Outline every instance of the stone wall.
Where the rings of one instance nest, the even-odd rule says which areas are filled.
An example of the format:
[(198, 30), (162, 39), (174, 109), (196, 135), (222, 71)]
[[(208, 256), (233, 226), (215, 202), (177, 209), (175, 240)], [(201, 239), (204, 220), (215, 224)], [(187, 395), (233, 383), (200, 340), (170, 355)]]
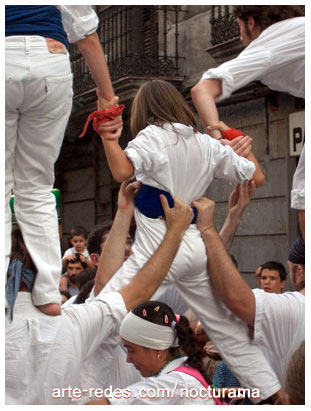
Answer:
[[(282, 94), (261, 90), (261, 86), (253, 85), (262, 91), (250, 97), (242, 91), (237, 93), (230, 99), (219, 105), (220, 118), (231, 126), (240, 129), (253, 138), (253, 151), (260, 163), (266, 178), (265, 186), (257, 190), (251, 203), (246, 211), (233, 243), (231, 250), (237, 260), (241, 271), (251, 286), (255, 285), (254, 272), (258, 265), (268, 260), (277, 260), (286, 265), (287, 256), (290, 245), (297, 235), (297, 226), (296, 213), (290, 209), (290, 194), (292, 178), (297, 159), (289, 157), (288, 140), (288, 114), (295, 111), (295, 98)], [(63, 249), (68, 245), (66, 239), (71, 227), (78, 224), (84, 225), (89, 231), (97, 223), (112, 219), (116, 208), (116, 198), (118, 186), (111, 177), (99, 139), (93, 135), (86, 147), (86, 151), (80, 150), (78, 155), (73, 158), (66, 156), (66, 144), (64, 145), (60, 161), (57, 166), (57, 177), (63, 198), (62, 222), (63, 234)], [(210, 46), (210, 6), (182, 6), (183, 11), (179, 25), (179, 52), (183, 57), (180, 62), (180, 75), (184, 78), (182, 89), (186, 98), (190, 99), (189, 90), (200, 78), (204, 70), (217, 65), (215, 59), (206, 51)], [(207, 196), (216, 201), (216, 224), (219, 229), (226, 215), (227, 200), (233, 187), (228, 183), (216, 180), (207, 191)], [(127, 112), (125, 116), (125, 131), (121, 139), (121, 146), (125, 146), (129, 138), (127, 121), (130, 103), (133, 96), (133, 90), (127, 91), (128, 85), (124, 84), (119, 89), (120, 101), (127, 100)], [(171, 43), (175, 41), (173, 33), (168, 32)], [(79, 119), (82, 124), (86, 116), (86, 110)], [(94, 107), (94, 102), (89, 104), (90, 112)], [(90, 157), (86, 161), (85, 152)], [(136, 81), (135, 87), (139, 85), (136, 79), (131, 81)], [(77, 117), (70, 122), (77, 122)]]

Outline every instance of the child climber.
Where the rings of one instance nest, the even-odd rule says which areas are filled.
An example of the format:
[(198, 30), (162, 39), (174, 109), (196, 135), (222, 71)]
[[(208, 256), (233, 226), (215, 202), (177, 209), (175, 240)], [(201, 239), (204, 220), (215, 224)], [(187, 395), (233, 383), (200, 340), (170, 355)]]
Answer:
[[(136, 198), (135, 217), (137, 227), (131, 255), (115, 274), (105, 287), (107, 292), (118, 290), (127, 283), (153, 254), (160, 244), (166, 232), (166, 226), (159, 197), (165, 202), (164, 193), (170, 205), (174, 196), (190, 205), (204, 194), (214, 178), (221, 178), (236, 184), (253, 179), (258, 187), (264, 183), (264, 177), (256, 161), (252, 162), (238, 155), (229, 146), (198, 132), (197, 119), (181, 95), (173, 85), (163, 80), (153, 80), (144, 84), (139, 90), (133, 102), (131, 113), (131, 131), (135, 137), (123, 151), (116, 140), (109, 140), (101, 135), (108, 163), (113, 176), (119, 182), (134, 177), (143, 184)], [(223, 359), (233, 368), (241, 383), (246, 382), (246, 386), (257, 382), (258, 366), (264, 368), (265, 362), (257, 346), (250, 344), (246, 326), (231, 320), (226, 309), (215, 296), (207, 272), (207, 259), (204, 245), (199, 232), (195, 224), (191, 224), (187, 230), (174, 261), (165, 279), (153, 298), (160, 296), (170, 283), (174, 283), (179, 293), (192, 308), (199, 318), (206, 332), (220, 350)], [(241, 137), (242, 141), (247, 141), (249, 137)], [(99, 98), (99, 110), (102, 105)], [(247, 156), (254, 159), (252, 155)]]

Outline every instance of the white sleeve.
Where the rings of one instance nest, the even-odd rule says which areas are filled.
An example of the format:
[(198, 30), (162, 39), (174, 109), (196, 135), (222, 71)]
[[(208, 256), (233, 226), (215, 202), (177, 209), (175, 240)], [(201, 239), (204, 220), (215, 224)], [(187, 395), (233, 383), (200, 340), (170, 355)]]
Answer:
[(135, 169), (135, 175), (141, 173), (147, 176), (149, 175), (153, 176), (155, 173), (160, 172), (164, 164), (168, 163), (168, 159), (166, 154), (162, 148), (163, 142), (155, 133), (158, 129), (155, 127), (150, 126), (140, 132), (135, 139), (129, 142), (129, 143), (125, 150), (126, 155), (131, 161)]
[(75, 329), (75, 333), (80, 336), (82, 342), (81, 347), (83, 358), (89, 355), (96, 350), (103, 341), (115, 344), (114, 339), (120, 337), (118, 336), (120, 325), (127, 312), (121, 293), (115, 292), (103, 294), (99, 293), (95, 300), (87, 304), (74, 304), (62, 310), (62, 315), (70, 316), (70, 320)]
[(260, 80), (269, 68), (271, 65), (270, 53), (261, 47), (257, 47), (251, 43), (239, 56), (215, 68), (210, 69), (203, 74), (202, 79), (218, 79), (222, 80), (222, 94), (216, 98), (216, 102), (220, 101), (229, 97), (235, 91), (241, 88), (251, 82), (256, 80)]
[(277, 354), (280, 358), (284, 358), (288, 353), (288, 349), (294, 338), (301, 323), (302, 313), (299, 299), (295, 297), (295, 293), (287, 293), (281, 294), (267, 293), (263, 290), (259, 289), (253, 289), (252, 291), (255, 297), (256, 305), (255, 312), (254, 333), (254, 337), (253, 341), (259, 345), (265, 347)]
[[(110, 397), (106, 397), (109, 401), (111, 405), (180, 405), (182, 402), (181, 390), (185, 388), (185, 383), (181, 376), (176, 373), (173, 373), (176, 375), (166, 374), (156, 377), (147, 378), (122, 390), (114, 391)], [(155, 396), (155, 392), (160, 394)]]
[(214, 139), (210, 138), (211, 148), (212, 149), (211, 160), (213, 164), (213, 174), (214, 178), (220, 178), (235, 183), (242, 183), (247, 180), (251, 180), (255, 171), (255, 166), (253, 162), (251, 162), (245, 158), (237, 155), (232, 149), (229, 145), (223, 145), (218, 141)]
[(68, 41), (71, 43), (74, 43), (85, 38), (87, 36), (93, 33), (97, 30), (98, 24), (98, 19), (97, 15), (91, 6), (84, 5), (78, 6), (62, 5), (58, 7), (61, 13), (63, 25), (68, 37)]

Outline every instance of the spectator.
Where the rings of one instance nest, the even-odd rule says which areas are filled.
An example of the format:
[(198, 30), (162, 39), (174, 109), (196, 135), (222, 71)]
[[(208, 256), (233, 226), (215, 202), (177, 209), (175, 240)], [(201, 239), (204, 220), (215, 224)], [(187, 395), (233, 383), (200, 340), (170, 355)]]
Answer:
[(285, 268), (281, 263), (274, 261), (268, 261), (261, 266), (260, 277), (260, 286), (263, 290), (267, 292), (281, 294), (286, 282), (286, 278), (287, 274)]
[(62, 261), (63, 266), (65, 266), (67, 260), (75, 259), (75, 254), (78, 253), (85, 258), (84, 259), (81, 257), (83, 261), (87, 264), (88, 268), (93, 269), (95, 268), (94, 264), (90, 260), (88, 251), (86, 247), (87, 243), (87, 232), (84, 227), (80, 226), (75, 226), (70, 232), (68, 239), (69, 247), (65, 252)]
[(60, 291), (69, 291), (70, 295), (74, 297), (77, 293), (78, 295), (78, 290), (76, 281), (76, 277), (79, 272), (87, 268), (87, 264), (80, 258), (84, 258), (80, 254), (76, 253), (74, 259), (66, 260), (66, 273), (61, 277), (60, 282)]

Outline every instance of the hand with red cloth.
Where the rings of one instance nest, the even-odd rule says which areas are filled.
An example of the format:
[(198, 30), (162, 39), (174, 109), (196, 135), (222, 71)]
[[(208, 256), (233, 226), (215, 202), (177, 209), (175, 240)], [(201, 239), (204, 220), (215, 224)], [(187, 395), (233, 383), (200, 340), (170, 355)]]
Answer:
[(207, 129), (209, 131), (217, 129), (221, 132), (222, 137), (219, 141), (224, 145), (230, 145), (233, 150), (240, 156), (247, 157), (251, 151), (252, 147), (251, 145), (252, 139), (248, 136), (244, 136), (242, 131), (232, 128), (228, 127), (223, 121), (219, 121), (219, 122), (213, 125), (208, 126)]
[(108, 101), (103, 98), (97, 89), (98, 103), (97, 101), (98, 110), (93, 112), (89, 115), (84, 127), (83, 131), (79, 137), (83, 137), (87, 129), (89, 122), (93, 120), (93, 128), (100, 136), (106, 140), (117, 140), (120, 136), (122, 131), (123, 125), (121, 114), (122, 114), (125, 105), (117, 105), (119, 97), (115, 96), (112, 100)]

